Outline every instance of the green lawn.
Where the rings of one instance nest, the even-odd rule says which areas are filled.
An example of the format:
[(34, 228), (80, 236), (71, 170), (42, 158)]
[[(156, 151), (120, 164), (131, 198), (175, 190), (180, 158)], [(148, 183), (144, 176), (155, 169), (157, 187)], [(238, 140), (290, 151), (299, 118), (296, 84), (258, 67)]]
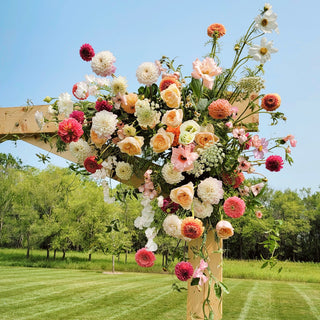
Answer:
[[(89, 319), (102, 320), (186, 320), (186, 292), (180, 293), (171, 291), (171, 284), (175, 280), (175, 276), (160, 274), (126, 273), (120, 274), (104, 274), (100, 271), (14, 267), (1, 266), (0, 271), (0, 320), (54, 319), (83, 320)], [(224, 320), (255, 320), (259, 319), (292, 320), (320, 320), (320, 288), (319, 283), (233, 279), (228, 278), (224, 280), (232, 292), (224, 297)]]

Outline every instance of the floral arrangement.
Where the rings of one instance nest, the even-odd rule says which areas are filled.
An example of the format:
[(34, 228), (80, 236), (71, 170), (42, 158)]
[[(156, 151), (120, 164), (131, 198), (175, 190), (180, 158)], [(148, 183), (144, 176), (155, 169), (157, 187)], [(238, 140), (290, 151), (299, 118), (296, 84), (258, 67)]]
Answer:
[[(72, 93), (77, 100), (73, 101), (69, 93), (62, 93), (57, 99), (45, 98), (50, 104), (51, 119), (44, 119), (42, 114), (38, 113), (35, 118), (41, 127), (46, 121), (58, 121), (57, 149), (63, 151), (68, 148), (77, 160), (95, 179), (99, 180), (104, 188), (105, 201), (110, 202), (116, 200), (109, 195), (108, 176), (129, 184), (134, 174), (144, 181), (137, 187), (141, 195), (143, 209), (141, 215), (135, 221), (135, 227), (145, 231), (147, 242), (136, 254), (136, 262), (143, 267), (152, 267), (157, 249), (156, 236), (160, 230), (173, 237), (188, 242), (201, 237), (204, 242), (209, 231), (213, 231), (218, 239), (227, 239), (233, 235), (232, 219), (236, 219), (245, 214), (254, 214), (261, 219), (263, 208), (258, 199), (268, 179), (255, 170), (262, 165), (274, 173), (283, 169), (285, 159), (291, 165), (290, 146), (295, 147), (296, 141), (292, 135), (284, 137), (267, 139), (254, 132), (257, 124), (246, 121), (250, 116), (265, 113), (270, 115), (272, 125), (276, 125), (279, 119), (285, 120), (284, 114), (277, 111), (281, 103), (281, 97), (277, 93), (265, 94), (260, 92), (265, 89), (263, 77), (264, 65), (276, 51), (272, 42), (263, 36), (259, 45), (254, 43), (257, 38), (274, 31), (278, 32), (277, 16), (268, 3), (251, 24), (246, 33), (234, 46), (234, 59), (231, 67), (226, 69), (220, 66), (218, 56), (220, 38), (227, 34), (223, 24), (213, 23), (207, 30), (211, 52), (202, 60), (195, 58), (191, 75), (183, 78), (180, 66), (174, 67), (175, 61), (163, 56), (159, 61), (142, 63), (136, 70), (136, 77), (141, 86), (137, 92), (128, 92), (126, 77), (116, 75), (115, 56), (108, 51), (96, 53), (90, 44), (84, 44), (80, 49), (80, 56), (85, 61), (91, 62), (91, 68), (95, 75), (86, 76), (86, 80), (73, 85)], [(180, 281), (192, 279), (193, 284), (200, 286), (209, 281), (219, 287), (223, 285), (212, 276), (208, 266), (208, 256), (204, 250), (199, 250), (198, 254), (201, 258), (200, 265), (194, 267), (189, 261), (180, 261), (175, 266), (175, 274)], [(284, 158), (277, 154), (269, 154), (280, 148), (284, 149)], [(233, 105), (237, 102), (245, 103), (244, 109), (240, 111)], [(248, 67), (250, 61), (257, 62), (257, 66)], [(210, 311), (208, 315), (204, 313), (204, 319), (209, 319)], [(249, 179), (253, 175), (259, 178)]]

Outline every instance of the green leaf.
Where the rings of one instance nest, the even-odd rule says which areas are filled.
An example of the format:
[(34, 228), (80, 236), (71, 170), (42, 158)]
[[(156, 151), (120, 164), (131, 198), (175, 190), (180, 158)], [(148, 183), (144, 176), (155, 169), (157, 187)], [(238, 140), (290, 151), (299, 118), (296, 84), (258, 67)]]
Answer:
[(212, 310), (210, 310), (209, 316), (209, 320), (214, 320), (214, 314)]
[(106, 233), (110, 233), (112, 231), (112, 227), (111, 226), (107, 226), (106, 229)]
[(200, 98), (201, 92), (201, 86), (202, 88), (201, 81), (199, 79), (195, 79), (193, 77), (190, 83), (190, 86), (194, 94), (199, 98)]
[(194, 286), (199, 284), (200, 278), (193, 278), (191, 282), (191, 286)]
[(269, 261), (267, 261), (263, 263), (261, 267), (261, 269), (266, 268), (268, 265)]
[(227, 294), (229, 294), (229, 290), (227, 286), (222, 282), (219, 282), (219, 284), (223, 291), (224, 292)]
[(214, 288), (216, 297), (219, 299), (221, 298), (222, 291), (220, 285), (217, 283), (215, 283)]

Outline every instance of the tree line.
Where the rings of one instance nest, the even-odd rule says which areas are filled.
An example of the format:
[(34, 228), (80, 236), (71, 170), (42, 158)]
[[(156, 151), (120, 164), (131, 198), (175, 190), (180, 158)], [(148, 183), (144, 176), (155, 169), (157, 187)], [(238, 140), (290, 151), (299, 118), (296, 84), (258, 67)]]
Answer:
[[(63, 259), (69, 250), (80, 250), (88, 253), (89, 261), (96, 250), (115, 256), (134, 252), (144, 246), (147, 240), (143, 231), (135, 228), (133, 222), (140, 214), (142, 208), (138, 197), (128, 196), (109, 205), (103, 201), (103, 193), (101, 187), (87, 177), (76, 173), (68, 168), (49, 166), (44, 171), (23, 165), (21, 161), (9, 155), (0, 153), (0, 247), (25, 248), (27, 257), (29, 257), (31, 248), (39, 248), (47, 250), (47, 258), (55, 256), (57, 251), (62, 251)], [(274, 230), (279, 230), (276, 236), (280, 246), (276, 251), (277, 259), (299, 261), (320, 261), (320, 191), (312, 193), (310, 189), (278, 191), (268, 188), (263, 197), (263, 216), (260, 220), (255, 216), (247, 215), (231, 221), (235, 231), (234, 236), (224, 241), (225, 256), (236, 259), (259, 259), (268, 255), (268, 251), (263, 244)], [(160, 233), (155, 240), (159, 246), (158, 253), (163, 254), (163, 265), (167, 265), (170, 254), (185, 255), (186, 243), (177, 248), (176, 240)], [(118, 184), (113, 191), (117, 195), (133, 195), (131, 187)]]

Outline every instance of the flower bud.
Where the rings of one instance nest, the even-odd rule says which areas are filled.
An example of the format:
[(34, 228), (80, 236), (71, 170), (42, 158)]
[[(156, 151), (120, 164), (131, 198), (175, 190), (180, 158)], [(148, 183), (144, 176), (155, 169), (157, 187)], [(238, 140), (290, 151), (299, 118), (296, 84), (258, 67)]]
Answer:
[(45, 102), (50, 103), (52, 100), (52, 98), (48, 96), (47, 96), (42, 100)]

